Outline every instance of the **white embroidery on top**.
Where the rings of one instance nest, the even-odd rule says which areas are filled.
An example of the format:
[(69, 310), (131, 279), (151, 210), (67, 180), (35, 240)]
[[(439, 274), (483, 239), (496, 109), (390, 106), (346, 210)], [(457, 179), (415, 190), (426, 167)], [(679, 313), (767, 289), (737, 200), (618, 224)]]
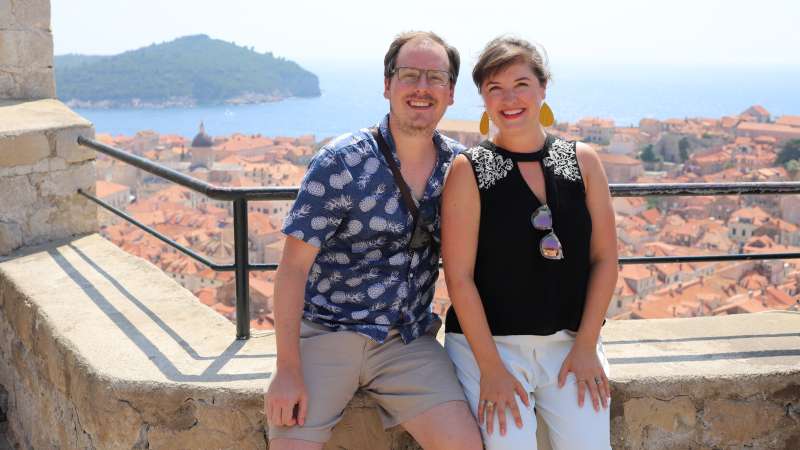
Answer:
[(472, 157), (479, 189), (486, 189), (507, 176), (509, 171), (513, 169), (513, 161), (509, 158), (505, 158), (488, 149), (479, 146), (464, 151)]
[(553, 173), (571, 181), (580, 181), (581, 177), (576, 155), (575, 151), (572, 144), (564, 140), (557, 138), (552, 144), (547, 155), (543, 160), (544, 167), (552, 167)]

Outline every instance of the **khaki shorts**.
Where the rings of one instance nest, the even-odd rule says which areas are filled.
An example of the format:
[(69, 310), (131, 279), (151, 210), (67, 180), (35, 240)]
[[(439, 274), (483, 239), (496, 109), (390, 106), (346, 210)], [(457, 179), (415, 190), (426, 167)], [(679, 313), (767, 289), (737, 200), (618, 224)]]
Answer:
[(436, 328), (405, 345), (396, 329), (392, 330), (384, 343), (380, 344), (363, 335), (348, 331), (336, 332), (303, 319), (300, 332), (300, 346), (305, 385), (309, 396), (307, 415), (304, 426), (280, 427), (269, 425), (269, 439), (286, 438), (325, 443), (331, 438), (331, 429), (341, 420), (345, 407), (359, 388), (377, 401), (379, 414), (385, 429), (400, 424), (438, 405), (452, 401), (466, 401), (452, 363), (443, 348), (435, 339)]

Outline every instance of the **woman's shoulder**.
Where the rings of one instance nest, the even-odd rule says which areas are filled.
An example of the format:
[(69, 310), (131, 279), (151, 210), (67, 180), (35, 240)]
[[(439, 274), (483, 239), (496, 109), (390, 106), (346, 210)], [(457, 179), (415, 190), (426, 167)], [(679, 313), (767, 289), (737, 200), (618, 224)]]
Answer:
[(485, 190), (493, 186), (499, 181), (506, 177), (513, 168), (513, 161), (509, 158), (500, 155), (488, 140), (478, 145), (465, 150), (462, 153), (469, 162), (473, 170), (479, 190)]
[(489, 157), (496, 154), (493, 144), (489, 141), (484, 141), (479, 144), (469, 148), (463, 150), (458, 154), (462, 154), (471, 162), (484, 158)]
[(544, 166), (550, 168), (555, 175), (563, 179), (573, 182), (578, 182), (582, 181), (581, 170), (578, 160), (578, 150), (583, 144), (577, 141), (571, 141), (556, 136), (552, 136), (552, 140), (548, 150), (548, 154), (542, 161)]

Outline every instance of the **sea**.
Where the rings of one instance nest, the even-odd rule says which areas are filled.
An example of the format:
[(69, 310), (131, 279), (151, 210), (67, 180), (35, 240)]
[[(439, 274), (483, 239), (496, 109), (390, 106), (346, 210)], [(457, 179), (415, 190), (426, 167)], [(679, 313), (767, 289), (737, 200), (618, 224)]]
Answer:
[[(558, 121), (574, 122), (584, 117), (613, 118), (617, 126), (637, 126), (641, 118), (653, 118), (718, 117), (739, 114), (753, 104), (763, 105), (774, 117), (782, 115), (800, 115), (800, 66), (697, 66), (589, 65), (574, 64), (552, 68), (553, 78), (547, 89), (547, 99)], [(382, 65), (359, 64), (334, 66), (306, 67), (319, 76), (322, 96), (313, 98), (290, 98), (278, 102), (248, 105), (183, 108), (109, 109), (75, 109), (78, 113), (92, 121), (98, 133), (132, 135), (141, 130), (153, 130), (162, 134), (175, 134), (191, 137), (197, 133), (199, 123), (203, 122), (209, 135), (228, 135), (236, 132), (269, 136), (296, 136), (312, 134), (319, 140), (376, 124), (388, 110), (388, 102), (383, 96)], [(456, 87), (455, 102), (444, 115), (450, 119), (478, 120), (483, 110), (482, 102), (468, 70), (462, 70)]]

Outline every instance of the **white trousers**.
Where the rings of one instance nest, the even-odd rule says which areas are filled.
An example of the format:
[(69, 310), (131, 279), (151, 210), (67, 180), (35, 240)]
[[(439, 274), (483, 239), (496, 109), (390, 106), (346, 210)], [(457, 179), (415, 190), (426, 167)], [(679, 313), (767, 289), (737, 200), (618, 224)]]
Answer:
[[(523, 429), (518, 429), (508, 409), (507, 412), (507, 432), (505, 436), (500, 435), (497, 417), (491, 435), (486, 432), (485, 423), (480, 426), (487, 450), (537, 450), (536, 430), (538, 413), (547, 425), (552, 450), (577, 450), (610, 449), (610, 409), (594, 410), (588, 389), (583, 407), (578, 407), (577, 386), (575, 375), (571, 372), (563, 389), (558, 387), (558, 373), (575, 340), (575, 333), (564, 330), (548, 336), (523, 335), (494, 337), (499, 354), (508, 370), (523, 386), (530, 395), (530, 409), (516, 396), (523, 423)], [(477, 408), (480, 392), (480, 371), (464, 334), (448, 333), (445, 339), (445, 348), (452, 360), (473, 413), (477, 418)], [(602, 344), (598, 342), (597, 349), (598, 356), (607, 376), (609, 368)]]

